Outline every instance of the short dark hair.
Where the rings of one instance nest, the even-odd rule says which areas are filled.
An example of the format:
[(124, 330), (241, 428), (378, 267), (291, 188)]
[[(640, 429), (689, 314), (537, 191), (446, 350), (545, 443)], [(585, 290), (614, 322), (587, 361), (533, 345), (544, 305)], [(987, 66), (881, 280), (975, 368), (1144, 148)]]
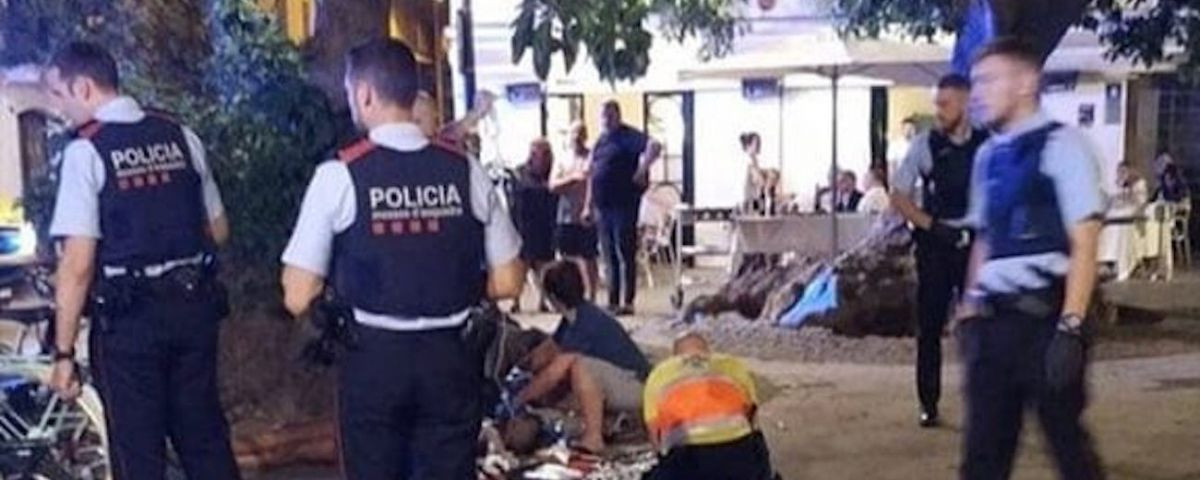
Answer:
[(971, 86), (970, 81), (966, 76), (956, 73), (951, 73), (941, 77), (937, 84), (937, 89), (953, 89), (965, 91), (969, 91)]
[(346, 56), (347, 75), (355, 80), (368, 82), (385, 101), (391, 102), (405, 108), (411, 108), (415, 101), (419, 87), (418, 67), (413, 53), (407, 45), (397, 40), (381, 38), (369, 41), (349, 51)]
[(982, 47), (975, 55), (973, 65), (991, 57), (1000, 56), (1026, 65), (1035, 70), (1040, 71), (1042, 67), (1042, 56), (1039, 50), (1029, 41), (1018, 37), (1009, 36), (998, 38)]
[(557, 261), (548, 266), (543, 275), (543, 287), (546, 293), (554, 299), (570, 308), (575, 308), (584, 302), (585, 296), (583, 278), (579, 268), (575, 263), (567, 261)]
[(916, 118), (912, 116), (909, 116), (902, 119), (901, 124), (910, 124), (916, 126), (917, 122)]
[(119, 76), (117, 66), (113, 56), (102, 46), (88, 42), (76, 41), (66, 45), (57, 52), (51, 60), (50, 66), (58, 69), (60, 77), (66, 81), (70, 81), (82, 76), (90, 79), (99, 87), (115, 91), (119, 89)]
[(743, 148), (746, 148), (754, 142), (758, 142), (761, 143), (761, 138), (759, 134), (755, 132), (747, 132), (740, 135), (739, 138), (740, 143)]

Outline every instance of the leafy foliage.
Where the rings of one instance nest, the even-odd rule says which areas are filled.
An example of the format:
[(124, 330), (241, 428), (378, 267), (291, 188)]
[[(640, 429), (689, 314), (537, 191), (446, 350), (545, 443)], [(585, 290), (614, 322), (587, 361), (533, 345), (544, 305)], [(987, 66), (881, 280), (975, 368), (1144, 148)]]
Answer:
[(913, 38), (931, 39), (936, 34), (955, 30), (967, 2), (959, 0), (839, 0), (839, 14), (842, 24), (842, 33), (846, 36), (876, 38), (893, 27), (900, 27), (905, 34)]
[[(272, 16), (258, 9), (253, 0), (12, 0), (0, 8), (0, 25), (3, 35), (0, 63), (43, 62), (61, 45), (75, 39), (87, 39), (108, 46), (121, 63), (123, 90), (145, 103), (174, 112), (205, 141), (208, 159), (218, 179), (234, 233), (226, 261), (237, 276), (252, 282), (232, 291), (248, 302), (265, 291), (273, 291), (279, 254), (288, 235), (304, 186), (315, 162), (335, 143), (334, 130), (325, 95), (306, 83), (298, 50), (287, 40)], [(36, 178), (27, 196), (34, 218), (47, 218), (53, 187)], [(62, 137), (55, 137), (51, 143), (61, 145)]]
[[(1182, 73), (1195, 79), (1200, 73), (1200, 5), (1194, 0), (1124, 0), (1095, 0), (1091, 11), (1081, 22), (1084, 26), (1097, 31), (1110, 48), (1108, 53), (1111, 58), (1128, 58), (1146, 65), (1151, 65), (1164, 60), (1179, 60)], [(1172, 57), (1168, 49), (1171, 45), (1181, 48), (1183, 53), (1178, 58)]]
[[(1195, 0), (1083, 0), (1075, 5), (1086, 4), (1085, 13), (1070, 21), (1075, 24), (1096, 31), (1109, 49), (1107, 53), (1110, 58), (1127, 58), (1148, 66), (1163, 61), (1180, 61), (1180, 72), (1195, 77), (1200, 71), (1200, 7)], [(855, 37), (876, 37), (890, 29), (898, 29), (911, 37), (928, 39), (940, 32), (955, 32), (969, 2), (965, 0), (837, 0), (842, 34)], [(1018, 17), (1045, 6), (1019, 0), (988, 0), (999, 16)], [(1017, 18), (1018, 21), (1030, 26), (1047, 19), (1035, 18)]]
[[(261, 11), (249, 0), (216, 0), (208, 17), (214, 51), (206, 66), (205, 85), (210, 95), (194, 108), (191, 123), (205, 141), (221, 186), (234, 233), (230, 254), (235, 263), (274, 273), (278, 257), (290, 232), (297, 206), (313, 165), (336, 142), (327, 99), (318, 89), (305, 83), (299, 53), (283, 34), (273, 17)], [(274, 274), (262, 280), (274, 284)]]
[(572, 70), (581, 52), (586, 50), (601, 78), (610, 82), (635, 80), (645, 75), (650, 62), (649, 53), (654, 38), (647, 26), (656, 20), (665, 37), (674, 41), (681, 41), (689, 37), (699, 37), (704, 41), (698, 55), (708, 58), (724, 55), (731, 50), (733, 41), (744, 28), (735, 15), (735, 8), (746, 0), (611, 0), (599, 2), (584, 0), (523, 0), (513, 23), (512, 54), (514, 63), (519, 63), (527, 52), (531, 52), (535, 72), (542, 80), (548, 77), (554, 56), (561, 54), (566, 70)]

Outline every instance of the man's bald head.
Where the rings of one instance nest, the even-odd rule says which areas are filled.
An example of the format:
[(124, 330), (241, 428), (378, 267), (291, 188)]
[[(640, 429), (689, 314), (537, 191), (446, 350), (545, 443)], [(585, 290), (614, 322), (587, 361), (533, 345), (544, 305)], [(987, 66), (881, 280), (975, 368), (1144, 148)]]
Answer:
[(673, 351), (674, 355), (697, 355), (710, 353), (710, 345), (706, 338), (698, 332), (689, 332), (676, 339), (673, 345)]

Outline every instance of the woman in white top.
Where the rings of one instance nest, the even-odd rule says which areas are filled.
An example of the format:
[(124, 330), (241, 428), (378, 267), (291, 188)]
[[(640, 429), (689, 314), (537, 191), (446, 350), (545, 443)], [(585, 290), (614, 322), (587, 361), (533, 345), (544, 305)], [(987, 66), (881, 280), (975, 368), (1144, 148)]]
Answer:
[(1147, 183), (1128, 162), (1121, 162), (1118, 167), (1116, 183), (1116, 190), (1110, 193), (1111, 204), (1110, 208), (1114, 209), (1123, 208), (1137, 208), (1148, 202), (1149, 192)]
[(759, 156), (761, 152), (761, 137), (756, 132), (748, 132), (740, 135), (739, 139), (742, 149), (746, 156), (746, 171), (743, 202), (747, 209), (755, 213), (765, 213), (766, 209), (764, 191), (766, 180), (764, 172), (759, 162)]
[(890, 201), (884, 172), (882, 168), (876, 167), (869, 170), (865, 180), (865, 192), (858, 206), (858, 212), (873, 214), (878, 214), (886, 212), (890, 206)]
[(582, 123), (576, 122), (571, 127), (569, 153), (555, 162), (554, 173), (550, 182), (550, 190), (559, 195), (558, 225), (555, 240), (559, 255), (565, 260), (575, 262), (583, 274), (587, 298), (593, 299), (598, 279), (598, 240), (594, 213), (592, 209), (591, 172), (591, 151), (588, 147), (588, 131)]

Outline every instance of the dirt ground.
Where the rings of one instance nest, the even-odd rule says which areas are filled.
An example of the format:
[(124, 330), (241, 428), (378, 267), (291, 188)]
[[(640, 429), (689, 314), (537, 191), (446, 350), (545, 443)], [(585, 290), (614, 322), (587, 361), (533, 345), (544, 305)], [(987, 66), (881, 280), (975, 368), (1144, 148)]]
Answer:
[[(948, 336), (943, 405), (944, 427), (932, 430), (918, 429), (912, 362), (915, 354), (912, 339), (847, 339), (819, 331), (785, 331), (724, 317), (702, 325), (718, 346), (748, 358), (760, 381), (765, 399), (759, 414), (777, 467), (786, 479), (862, 479), (931, 480), (957, 478), (962, 431), (961, 372), (954, 358), (954, 341)], [(1090, 374), (1093, 401), (1086, 418), (1112, 480), (1171, 480), (1200, 479), (1200, 319), (1174, 318), (1161, 324), (1120, 327), (1106, 331)], [(636, 340), (654, 355), (661, 355), (680, 328), (671, 326), (667, 290), (660, 285), (640, 298), (640, 315), (626, 322)], [(1033, 417), (1028, 417), (1014, 480), (1036, 480), (1056, 478)], [(251, 478), (278, 480), (321, 480), (337, 478), (330, 468), (304, 468), (247, 475)], [(550, 330), (558, 319), (549, 315), (520, 315), (521, 322)], [(535, 305), (530, 297), (524, 305)]]

